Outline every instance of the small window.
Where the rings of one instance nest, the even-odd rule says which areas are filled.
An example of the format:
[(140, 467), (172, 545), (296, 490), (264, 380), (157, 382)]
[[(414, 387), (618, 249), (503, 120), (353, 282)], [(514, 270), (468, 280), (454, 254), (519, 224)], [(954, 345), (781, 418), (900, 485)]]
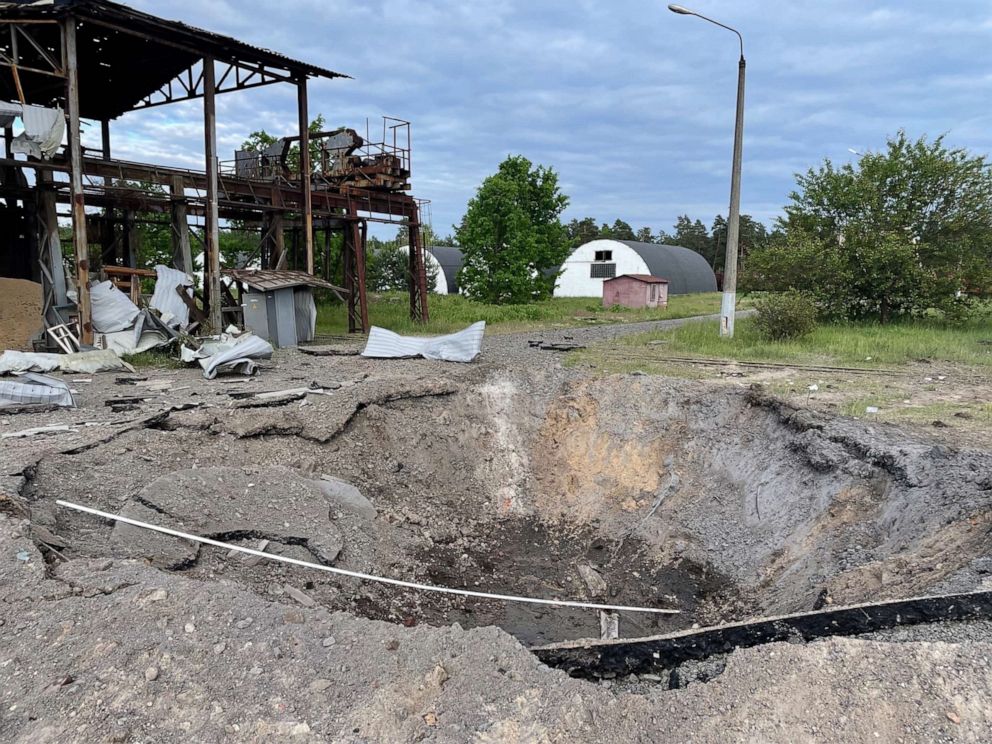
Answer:
[(593, 263), (591, 266), (590, 278), (600, 278), (604, 279), (609, 278), (614, 278), (616, 275), (616, 263)]
[(595, 251), (595, 261), (599, 262), (608, 261), (612, 261), (612, 250), (601, 250), (599, 251)]

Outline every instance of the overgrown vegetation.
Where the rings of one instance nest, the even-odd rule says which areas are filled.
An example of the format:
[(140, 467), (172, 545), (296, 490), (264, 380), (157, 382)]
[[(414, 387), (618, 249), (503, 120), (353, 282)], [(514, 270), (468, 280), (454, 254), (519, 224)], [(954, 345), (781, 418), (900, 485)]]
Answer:
[(810, 297), (797, 291), (763, 296), (755, 301), (756, 316), (754, 321), (760, 335), (767, 340), (774, 341), (797, 338), (807, 335), (816, 327), (818, 309)]
[(872, 368), (922, 361), (945, 361), (992, 367), (992, 317), (987, 310), (964, 321), (952, 324), (937, 318), (913, 320), (883, 324), (876, 322), (822, 324), (802, 337), (776, 341), (767, 340), (760, 331), (755, 318), (738, 319), (733, 339), (720, 338), (716, 323), (704, 322), (688, 324), (676, 329), (629, 336), (617, 341), (625, 347), (657, 350), (660, 355), (680, 356), (693, 355), (743, 360), (792, 362), (802, 364), (820, 364)]
[[(431, 321), (426, 325), (417, 324), (409, 319), (409, 298), (403, 293), (386, 293), (372, 296), (370, 302), (370, 319), (373, 324), (403, 333), (422, 335), (450, 332), (461, 329), (476, 321), (483, 320), (497, 332), (508, 332), (549, 327), (585, 326), (600, 323), (636, 322), (677, 318), (719, 313), (721, 295), (714, 293), (672, 296), (666, 309), (622, 309), (603, 308), (601, 302), (590, 298), (557, 298), (525, 304), (514, 305), (483, 303), (458, 295), (431, 295), (429, 303)], [(345, 309), (338, 303), (319, 304), (317, 330), (319, 334), (343, 334), (348, 331)]]
[(884, 152), (867, 152), (856, 163), (835, 167), (830, 161), (797, 177), (798, 185), (781, 225), (785, 237), (774, 246), (755, 252), (745, 266), (743, 277), (745, 288), (769, 290), (803, 290), (812, 294), (824, 315), (834, 319), (892, 321), (939, 311), (949, 320), (966, 317), (981, 299), (992, 293), (992, 167), (985, 157), (945, 146), (943, 138), (910, 140), (903, 131), (888, 140)]

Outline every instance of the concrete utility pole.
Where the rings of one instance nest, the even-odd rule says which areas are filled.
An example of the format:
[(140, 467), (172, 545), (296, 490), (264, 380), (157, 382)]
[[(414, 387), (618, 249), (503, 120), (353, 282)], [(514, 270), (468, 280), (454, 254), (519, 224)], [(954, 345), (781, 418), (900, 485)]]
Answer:
[(743, 40), (741, 34), (735, 29), (682, 6), (671, 4), (667, 6), (672, 12), (683, 15), (693, 15), (737, 34), (740, 44), (740, 55), (738, 71), (738, 80), (730, 204), (727, 228), (728, 232), (726, 247), (720, 329), (720, 336), (730, 338), (734, 336), (734, 324), (736, 308), (736, 296), (739, 244), (740, 185), (742, 152), (745, 76), (746, 64), (743, 49)]

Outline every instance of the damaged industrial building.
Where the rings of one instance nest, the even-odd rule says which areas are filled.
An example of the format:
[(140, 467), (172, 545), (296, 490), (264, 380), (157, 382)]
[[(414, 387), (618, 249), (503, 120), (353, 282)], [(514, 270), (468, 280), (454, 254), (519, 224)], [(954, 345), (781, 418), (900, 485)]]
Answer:
[[(369, 331), (364, 258), (368, 223), (402, 224), (409, 232), (410, 314), (419, 321), (429, 317), (419, 201), (410, 194), (410, 124), (387, 118), (379, 130), (367, 126), (363, 135), (349, 126), (311, 133), (307, 81), (346, 77), (339, 73), (175, 21), (169, 21), (111, 2), (56, 0), (50, 2), (2, 3), (3, 25), (0, 43), (0, 124), (4, 124), (5, 150), (0, 177), (2, 236), (0, 244), (0, 276), (29, 279), (43, 284), (43, 331), (35, 341), (36, 350), (64, 351), (67, 345), (89, 347), (103, 330), (95, 325), (91, 285), (100, 279), (136, 299), (142, 278), (157, 278), (153, 267), (136, 266), (136, 221), (149, 215), (168, 225), (174, 252), (170, 268), (193, 276), (202, 272), (202, 285), (177, 292), (203, 333), (244, 326), (242, 299), (222, 272), (244, 266), (222, 266), (219, 251), (221, 223), (234, 220), (258, 238), (251, 265), (262, 282), (268, 270), (304, 272), (295, 283), (329, 288), (347, 301), (349, 331)], [(205, 161), (199, 170), (115, 159), (116, 121), (124, 114), (190, 100), (202, 100)], [(291, 86), (296, 92), (299, 127), (259, 151), (218, 152), (216, 96), (271, 85)], [(329, 252), (333, 235), (342, 235), (343, 288), (315, 276), (315, 252)], [(96, 150), (81, 145), (83, 126), (100, 131), (101, 146)], [(71, 223), (71, 240), (60, 237), (60, 219)]]

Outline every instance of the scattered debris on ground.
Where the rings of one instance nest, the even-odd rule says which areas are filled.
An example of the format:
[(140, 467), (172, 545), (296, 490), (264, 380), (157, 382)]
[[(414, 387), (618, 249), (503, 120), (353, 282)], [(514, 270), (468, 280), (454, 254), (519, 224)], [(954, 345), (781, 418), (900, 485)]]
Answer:
[[(492, 338), (476, 365), (280, 350), (259, 362), (259, 376), (205, 378), (200, 369), (143, 369), (141, 375), (96, 375), (70, 382), (77, 406), (1, 415), (0, 500), (0, 693), (6, 702), (0, 728), (4, 741), (86, 740), (557, 741), (655, 740), (712, 741), (984, 740), (990, 728), (989, 620), (979, 616), (867, 631), (852, 638), (769, 635), (751, 648), (715, 648), (669, 668), (639, 668), (611, 679), (574, 679), (527, 649), (577, 641), (709, 633), (708, 626), (921, 596), (992, 589), (992, 454), (885, 424), (837, 416), (751, 386), (638, 375), (592, 376), (530, 346), (525, 335)], [(518, 604), (386, 586), (266, 559), (265, 554), (424, 584), (504, 594), (680, 609), (680, 615), (643, 615)], [(60, 499), (261, 552), (262, 556), (202, 545), (61, 508)], [(570, 330), (578, 346), (618, 333), (614, 328)], [(6, 436), (52, 426), (48, 434)]]

